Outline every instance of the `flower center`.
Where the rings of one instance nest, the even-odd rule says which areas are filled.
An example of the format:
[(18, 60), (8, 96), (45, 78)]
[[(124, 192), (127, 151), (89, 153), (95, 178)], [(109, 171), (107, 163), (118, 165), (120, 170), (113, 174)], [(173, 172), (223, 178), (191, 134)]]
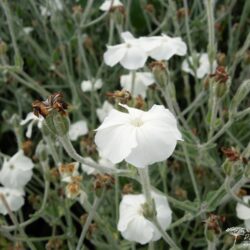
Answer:
[(131, 119), (131, 124), (136, 127), (140, 127), (144, 124), (142, 120), (140, 118), (136, 118), (132, 120)]
[(133, 46), (129, 43), (127, 43), (126, 46), (127, 48), (131, 48)]

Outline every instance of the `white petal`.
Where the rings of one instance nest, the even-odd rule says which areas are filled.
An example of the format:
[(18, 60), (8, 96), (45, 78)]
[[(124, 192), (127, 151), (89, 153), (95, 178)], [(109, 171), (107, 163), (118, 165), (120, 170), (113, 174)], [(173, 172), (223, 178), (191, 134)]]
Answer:
[(0, 183), (5, 186), (11, 188), (22, 188), (31, 180), (33, 172), (31, 171), (33, 170), (25, 170), (25, 171), (18, 169), (11, 169), (10, 170), (9, 165), (4, 165), (1, 170), (0, 173)]
[[(105, 2), (98, 8), (103, 11), (108, 11), (110, 10), (112, 1), (110, 0), (105, 0)], [(113, 3), (112, 7), (123, 6), (123, 4), (118, 0), (114, 0)]]
[[(21, 192), (15, 189), (12, 189), (4, 187), (0, 187), (0, 193), (3, 194), (12, 212), (13, 210), (14, 212), (18, 210), (22, 207), (24, 203), (23, 192)], [(0, 213), (4, 215), (8, 214), (8, 212), (6, 208), (1, 199), (0, 200)]]
[(147, 55), (145, 51), (138, 46), (132, 46), (128, 48), (127, 47), (125, 55), (123, 57), (120, 62), (123, 67), (130, 70), (135, 70), (139, 68), (143, 67), (147, 59)]
[[(247, 220), (250, 219), (250, 208), (240, 203), (237, 203), (236, 208), (236, 213), (238, 218), (243, 220)], [(250, 196), (244, 196), (243, 198), (244, 202), (248, 203), (250, 199)]]
[(126, 239), (132, 241), (138, 242), (141, 244), (145, 244), (151, 241), (153, 237), (154, 229), (151, 222), (147, 220), (142, 216), (138, 216), (131, 221), (129, 223), (126, 230), (121, 232), (122, 236)]
[(158, 39), (158, 37), (140, 37), (138, 40), (138, 42), (143, 50), (144, 50), (148, 53), (150, 54), (150, 52), (157, 48), (161, 46), (161, 40)]
[(9, 162), (11, 165), (15, 166), (15, 168), (22, 170), (30, 170), (34, 167), (34, 163), (31, 160), (31, 159), (25, 156), (23, 150), (19, 150), (14, 156), (12, 156)]
[(250, 230), (250, 219), (246, 220), (244, 222), (246, 229)]
[(127, 49), (125, 44), (121, 44), (119, 45), (111, 46), (107, 46), (107, 50), (104, 54), (104, 60), (106, 64), (112, 67), (122, 60), (123, 57), (125, 56)]
[(88, 133), (88, 129), (86, 121), (82, 121), (84, 120), (73, 123), (75, 124), (70, 125), (69, 132), (69, 136), (72, 141), (78, 140), (76, 139), (80, 136), (86, 135)]
[[(182, 70), (187, 73), (189, 73), (194, 76), (195, 75), (193, 70), (189, 64), (190, 63), (192, 66), (193, 62), (192, 57), (189, 57), (188, 60), (186, 58), (182, 63)], [(189, 59), (189, 62), (188, 61)]]
[(20, 122), (20, 125), (24, 125), (30, 121), (33, 120), (35, 120), (40, 119), (36, 116), (35, 116), (33, 112), (29, 112), (31, 113), (28, 113), (25, 119)]
[(184, 43), (180, 37), (175, 37), (177, 38), (171, 38), (171, 43), (174, 48), (175, 46), (175, 52), (176, 50), (175, 54), (181, 56), (182, 56), (186, 55), (187, 51), (187, 46), (185, 42)]
[(121, 112), (114, 109), (112, 109), (109, 113), (109, 115), (105, 118), (104, 122), (95, 130), (97, 131), (114, 126), (121, 125), (127, 123), (129, 123), (129, 117), (127, 113)]
[(113, 105), (111, 104), (107, 101), (106, 101), (102, 104), (104, 105), (100, 108), (97, 108), (96, 112), (97, 114), (97, 116), (100, 122), (103, 122), (104, 120), (108, 115), (112, 109), (114, 109)]
[(139, 95), (145, 98), (146, 94), (147, 86), (143, 84), (140, 80), (140, 78), (138, 82), (138, 78), (137, 73), (135, 76), (134, 85), (133, 87), (132, 80), (132, 74), (128, 74), (130, 75), (122, 75), (120, 79), (121, 86), (125, 89), (127, 90), (135, 97)]
[(131, 41), (129, 40), (134, 40), (135, 39), (133, 35), (128, 31), (124, 32), (121, 33), (121, 38), (126, 42)]
[(138, 81), (142, 81), (140, 82), (146, 86), (149, 86), (155, 82), (155, 79), (153, 74), (149, 72), (139, 72), (135, 75), (137, 75)]
[(104, 156), (106, 158), (115, 164), (120, 162), (126, 158), (130, 153), (132, 149), (133, 148), (137, 146), (135, 135), (135, 131), (134, 127), (127, 124), (122, 124), (124, 125), (119, 125), (108, 128), (102, 129), (103, 130), (98, 130), (95, 137), (95, 142), (98, 148), (98, 149)]
[(27, 138), (31, 138), (32, 134), (32, 130), (34, 122), (33, 120), (32, 122), (30, 122), (27, 128), (26, 134), (25, 134)]
[[(81, 164), (81, 166), (82, 170), (88, 174), (88, 175), (92, 175), (92, 174), (94, 175), (98, 173), (95, 169), (86, 164)], [(90, 157), (85, 157), (84, 159), (89, 161), (93, 163), (97, 163)]]

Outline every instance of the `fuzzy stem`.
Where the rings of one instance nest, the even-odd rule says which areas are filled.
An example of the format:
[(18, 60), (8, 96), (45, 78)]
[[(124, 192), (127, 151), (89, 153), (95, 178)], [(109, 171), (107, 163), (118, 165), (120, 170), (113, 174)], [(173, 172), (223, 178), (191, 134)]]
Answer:
[(80, 250), (81, 248), (85, 237), (88, 229), (94, 216), (94, 215), (96, 212), (98, 205), (100, 204), (101, 198), (95, 197), (94, 203), (90, 212), (88, 215), (87, 219), (82, 230), (79, 240), (77, 245), (76, 250)]
[[(148, 171), (148, 167), (144, 167), (146, 168), (139, 168), (138, 170), (140, 177), (141, 183), (146, 200), (146, 201), (150, 207), (151, 205), (153, 209), (155, 209), (151, 193), (151, 187), (149, 175)], [(167, 243), (174, 249), (179, 249), (179, 248), (174, 242), (171, 238), (166, 231), (163, 230), (156, 217), (155, 215), (152, 221), (157, 228), (161, 234), (166, 243)], [(155, 212), (154, 214), (156, 214)]]

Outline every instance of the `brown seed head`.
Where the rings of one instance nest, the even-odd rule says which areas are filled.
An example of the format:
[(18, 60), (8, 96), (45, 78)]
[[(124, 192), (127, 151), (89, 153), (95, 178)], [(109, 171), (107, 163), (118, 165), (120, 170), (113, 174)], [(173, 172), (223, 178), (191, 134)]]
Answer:
[(45, 101), (41, 101), (37, 100), (32, 103), (32, 105), (33, 111), (36, 116), (43, 115), (41, 116), (46, 117), (49, 113), (49, 112), (53, 110), (57, 110), (59, 112), (63, 115), (65, 115), (67, 114), (65, 110), (69, 107), (68, 106), (63, 100), (63, 94), (61, 93), (54, 93), (54, 94), (48, 97)]

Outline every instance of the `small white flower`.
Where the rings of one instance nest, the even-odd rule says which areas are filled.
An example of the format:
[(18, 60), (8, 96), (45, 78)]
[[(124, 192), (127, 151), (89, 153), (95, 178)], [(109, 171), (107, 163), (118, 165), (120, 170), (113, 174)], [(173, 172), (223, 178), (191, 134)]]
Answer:
[(130, 92), (135, 97), (139, 95), (143, 97), (144, 99), (146, 96), (146, 91), (148, 87), (149, 86), (155, 82), (155, 80), (153, 74), (149, 72), (136, 72), (135, 75), (134, 83), (134, 87), (132, 86), (133, 74), (131, 73), (126, 75), (122, 75), (120, 79), (121, 86)]
[[(237, 203), (236, 208), (236, 214), (239, 219), (244, 220), (244, 221), (246, 228), (250, 230), (250, 208), (240, 203)], [(243, 200), (245, 203), (249, 203), (249, 205), (250, 207), (250, 195), (249, 196), (245, 196), (244, 195)]]
[(193, 57), (188, 57), (188, 61), (186, 58), (183, 62), (182, 65), (182, 70), (185, 72), (189, 73), (194, 76), (195, 76), (195, 70), (196, 72), (197, 78), (201, 79), (202, 78), (206, 75), (214, 72), (217, 66), (217, 62), (215, 60), (213, 63), (212, 72), (210, 72), (210, 67), (209, 58), (207, 53), (203, 53), (199, 54), (196, 54), (196, 56), (198, 60), (198, 65), (196, 68), (194, 64)]
[(88, 129), (86, 121), (82, 120), (77, 122), (76, 122), (70, 125), (69, 132), (69, 136), (70, 140), (74, 141), (78, 139), (79, 136), (82, 136), (87, 134), (88, 133)]
[(100, 122), (103, 122), (105, 118), (113, 108), (113, 105), (108, 102), (109, 101), (104, 101), (104, 102), (101, 108), (97, 108), (96, 110), (97, 116)]
[(111, 3), (112, 5), (112, 7), (124, 6), (123, 5), (119, 0), (114, 0), (113, 3), (114, 4), (112, 4), (112, 0), (105, 0), (103, 4), (99, 7), (100, 10), (105, 11), (109, 11), (111, 6)]
[[(170, 37), (164, 34), (161, 35), (163, 36), (144, 37), (140, 38), (142, 46), (148, 49), (148, 55), (154, 59), (157, 60), (169, 60), (172, 56), (176, 55), (183, 56), (187, 53), (187, 47), (185, 42), (179, 37)], [(152, 48), (151, 50), (149, 47), (150, 45)]]
[(63, 5), (61, 1), (62, 0), (48, 0), (47, 4), (46, 6), (42, 6), (41, 4), (40, 9), (40, 11), (42, 16), (47, 17), (51, 16), (53, 12), (60, 11), (64, 10), (63, 9)]
[(33, 174), (32, 169), (34, 165), (30, 158), (26, 157), (23, 152), (23, 150), (20, 150), (14, 155), (9, 159), (4, 161), (2, 168), (0, 171), (0, 183), (5, 186), (11, 188), (23, 188), (30, 180)]
[(155, 105), (147, 112), (119, 104), (123, 107), (128, 110), (128, 113), (121, 112), (114, 109), (112, 110), (98, 129), (95, 138), (95, 142), (100, 153), (114, 164), (121, 162), (123, 160), (139, 168), (143, 168), (148, 165), (165, 160), (172, 154), (176, 146), (178, 140), (182, 140), (181, 134), (177, 127), (177, 121), (171, 112), (162, 105)]
[[(89, 175), (95, 175), (99, 173), (101, 173), (97, 171), (97, 170), (87, 164), (82, 164), (81, 166), (83, 171), (87, 173)], [(105, 158), (101, 156), (100, 157), (98, 161), (98, 165), (99, 164), (104, 167), (111, 168), (111, 169), (114, 168), (115, 165), (111, 162)], [(91, 163), (97, 164), (96, 163), (93, 159), (89, 157), (85, 157), (84, 159), (90, 162)]]
[(93, 81), (87, 80), (82, 81), (81, 86), (81, 88), (83, 92), (87, 92), (92, 91), (92, 89), (93, 87), (93, 90), (97, 90), (101, 88), (103, 85), (102, 79), (97, 79), (95, 80), (91, 80)]
[[(24, 197), (23, 199), (24, 192), (21, 190), (13, 189), (5, 187), (0, 187), (0, 194), (2, 194), (4, 196), (7, 203), (11, 211), (17, 211), (23, 206), (24, 202)], [(0, 200), (0, 214), (6, 215), (8, 212), (1, 198)]]
[(124, 41), (124, 43), (112, 46), (107, 46), (107, 50), (104, 54), (104, 60), (106, 64), (112, 67), (118, 63), (119, 63), (125, 68), (131, 70), (135, 70), (139, 68), (143, 67), (148, 57), (146, 51), (141, 45), (139, 39), (134, 38), (133, 35), (129, 32), (124, 32), (120, 35)]
[(23, 29), (24, 33), (28, 35), (29, 34), (34, 30), (32, 27), (24, 27)]
[(27, 138), (31, 138), (32, 134), (32, 132), (33, 126), (36, 122), (39, 129), (43, 128), (42, 127), (42, 125), (44, 118), (41, 116), (38, 117), (31, 112), (29, 113), (28, 113), (25, 119), (20, 122), (20, 125), (24, 125), (28, 123), (29, 122), (30, 122), (29, 124), (26, 132), (26, 136)]
[[(130, 241), (138, 242), (141, 244), (145, 244), (151, 241), (156, 241), (161, 238), (161, 234), (152, 222), (145, 218), (143, 214), (143, 205), (146, 201), (144, 195), (140, 194), (141, 195), (124, 195), (120, 204), (119, 213), (118, 229), (121, 233), (124, 238)], [(152, 197), (154, 200), (157, 213), (157, 219), (163, 230), (167, 229), (171, 223), (172, 217), (172, 212), (170, 208), (166, 197), (162, 195), (152, 192)]]

